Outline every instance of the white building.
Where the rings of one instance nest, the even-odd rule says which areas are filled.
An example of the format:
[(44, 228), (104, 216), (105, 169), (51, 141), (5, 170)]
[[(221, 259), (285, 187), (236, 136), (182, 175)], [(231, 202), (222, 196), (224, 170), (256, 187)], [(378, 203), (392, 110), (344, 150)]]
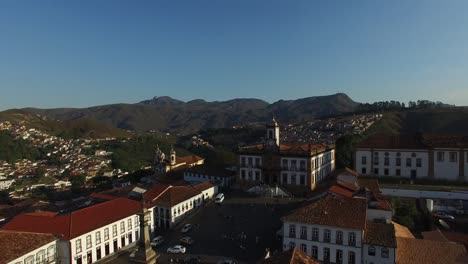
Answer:
[[(347, 263), (351, 264), (358, 263), (395, 263), (395, 249), (396, 245), (394, 236), (384, 238), (386, 242), (381, 244), (380, 242), (369, 238), (381, 237), (381, 229), (372, 228), (375, 223), (367, 218), (367, 200), (364, 198), (341, 198), (328, 196), (318, 201), (314, 202), (296, 210), (290, 214), (282, 218), (283, 223), (283, 250), (286, 251), (297, 246), (308, 255), (325, 263), (331, 263), (342, 264)], [(379, 255), (382, 259), (382, 262), (376, 261), (376, 255), (371, 251), (369, 257), (369, 248), (380, 250)], [(394, 225), (381, 223), (387, 228), (382, 228), (382, 230), (386, 230)]]
[(170, 228), (179, 222), (188, 214), (208, 200), (212, 199), (217, 193), (215, 186), (208, 182), (202, 183), (190, 186), (175, 186), (158, 184), (143, 194), (145, 205), (151, 213), (152, 217), (152, 221), (150, 227), (150, 232), (154, 235), (155, 230), (158, 228)]
[(239, 172), (238, 173), (240, 183), (260, 183), (301, 186), (313, 190), (319, 182), (323, 181), (328, 176), (335, 170), (335, 150), (333, 145), (315, 144), (285, 144), (280, 142), (280, 132), (278, 123), (274, 120), (266, 126), (266, 143), (252, 146), (240, 147), (238, 151)]
[(15, 181), (14, 179), (6, 180), (8, 179), (4, 179), (0, 180), (0, 190), (6, 190), (10, 188), (11, 186)]
[(17, 216), (1, 229), (51, 234), (61, 237), (58, 243), (58, 262), (74, 264), (93, 263), (118, 251), (125, 246), (132, 245), (139, 239), (139, 218), (137, 214), (141, 209), (141, 203), (125, 198), (117, 198), (82, 209), (68, 213), (63, 214), (48, 212), (42, 212), (22, 214)]
[(34, 233), (28, 232), (12, 231), (0, 230), (0, 246), (1, 250), (0, 259), (0, 263), (9, 264), (23, 264), (46, 263), (55, 264), (57, 259), (57, 244), (58, 238), (51, 234)]
[(220, 187), (226, 188), (230, 186), (234, 183), (235, 179), (235, 172), (233, 171), (222, 168), (217, 168), (205, 165), (195, 166), (189, 169), (184, 172), (184, 180), (188, 182), (194, 183), (201, 182), (209, 182)]
[(401, 135), (395, 136), (379, 135), (375, 135), (362, 142), (357, 146), (355, 154), (355, 165), (356, 171), (363, 175), (397, 177), (413, 179), (423, 179), (457, 181), (468, 181), (468, 137), (451, 136), (417, 135)]

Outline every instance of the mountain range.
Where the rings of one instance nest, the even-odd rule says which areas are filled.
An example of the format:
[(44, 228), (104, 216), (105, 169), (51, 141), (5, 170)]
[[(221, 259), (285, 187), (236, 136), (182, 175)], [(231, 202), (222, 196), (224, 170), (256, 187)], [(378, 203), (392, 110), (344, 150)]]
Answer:
[(264, 122), (271, 119), (273, 114), (278, 121), (298, 122), (326, 116), (348, 113), (355, 111), (359, 103), (355, 102), (345, 94), (340, 93), (332, 95), (310, 97), (294, 100), (280, 100), (271, 104), (259, 99), (236, 99), (225, 101), (216, 101), (210, 102), (200, 99), (185, 102), (166, 96), (157, 97), (133, 104), (114, 104), (82, 108), (61, 108), (49, 109), (27, 108), (21, 110), (45, 116), (54, 120), (93, 120), (122, 129), (140, 131), (156, 130), (182, 134), (194, 133), (200, 130), (212, 128), (220, 128), (245, 125), (249, 123)]

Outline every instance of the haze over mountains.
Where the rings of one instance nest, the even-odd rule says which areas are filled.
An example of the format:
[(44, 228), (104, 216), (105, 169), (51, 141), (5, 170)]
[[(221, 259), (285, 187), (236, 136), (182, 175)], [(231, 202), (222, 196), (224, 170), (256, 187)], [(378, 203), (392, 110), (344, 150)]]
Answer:
[(297, 122), (330, 115), (350, 113), (356, 110), (358, 103), (354, 101), (345, 94), (339, 93), (334, 95), (310, 97), (294, 100), (282, 100), (272, 103), (257, 99), (236, 99), (225, 101), (218, 101), (210, 102), (200, 99), (184, 102), (167, 96), (157, 97), (134, 104), (116, 104), (97, 106), (85, 108), (65, 108), (47, 109), (27, 108), (23, 110), (46, 116), (52, 119), (65, 120), (95, 120), (106, 123), (118, 128), (140, 131), (157, 130), (186, 134), (196, 132), (202, 129), (228, 127), (243, 125), (254, 122), (264, 122), (270, 119), (273, 115), (279, 120), (287, 120), (288, 123)]

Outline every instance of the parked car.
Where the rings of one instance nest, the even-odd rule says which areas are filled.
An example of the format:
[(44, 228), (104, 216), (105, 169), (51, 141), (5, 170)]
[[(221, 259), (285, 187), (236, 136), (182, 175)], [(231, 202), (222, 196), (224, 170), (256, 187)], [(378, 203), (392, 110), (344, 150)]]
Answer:
[(190, 231), (192, 229), (192, 225), (190, 224), (185, 224), (181, 230), (182, 233), (186, 233)]
[(167, 253), (184, 253), (186, 252), (186, 248), (184, 246), (180, 245), (176, 245), (167, 249)]
[(159, 237), (154, 238), (150, 244), (151, 246), (156, 247), (160, 245), (164, 242), (164, 238), (161, 236), (157, 236)]
[(215, 199), (215, 203), (220, 204), (224, 201), (224, 195), (223, 193), (219, 193), (216, 197)]
[(178, 241), (182, 244), (188, 245), (192, 245), (194, 242), (194, 240), (190, 237), (184, 237), (182, 238)]
[(450, 220), (455, 220), (455, 217), (444, 212), (438, 211), (440, 212), (433, 212), (433, 216), (443, 219)]

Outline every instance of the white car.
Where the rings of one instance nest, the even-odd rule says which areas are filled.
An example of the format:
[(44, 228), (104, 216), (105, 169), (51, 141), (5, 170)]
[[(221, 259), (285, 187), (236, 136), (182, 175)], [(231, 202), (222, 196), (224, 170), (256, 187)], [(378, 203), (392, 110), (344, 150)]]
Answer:
[(192, 229), (192, 225), (190, 224), (185, 224), (181, 230), (182, 233), (186, 233), (190, 231)]
[(167, 249), (167, 253), (184, 253), (186, 252), (186, 248), (184, 246), (178, 245), (176, 245)]
[(219, 193), (216, 197), (215, 199), (215, 203), (220, 204), (224, 201), (224, 195), (223, 193)]
[(157, 236), (159, 237), (154, 238), (150, 244), (151, 246), (156, 247), (160, 245), (164, 242), (164, 238), (161, 236)]

